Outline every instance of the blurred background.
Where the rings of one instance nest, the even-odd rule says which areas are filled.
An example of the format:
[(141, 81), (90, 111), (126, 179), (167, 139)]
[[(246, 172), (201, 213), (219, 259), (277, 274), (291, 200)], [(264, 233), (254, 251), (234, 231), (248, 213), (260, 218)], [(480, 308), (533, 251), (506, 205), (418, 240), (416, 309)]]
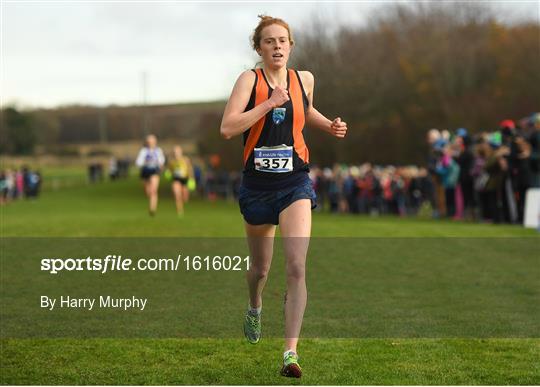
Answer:
[(290, 24), (296, 44), (289, 66), (315, 73), (315, 107), (329, 117), (342, 116), (350, 128), (345, 141), (336, 141), (319, 132), (306, 129), (306, 138), (311, 151), (312, 175), (320, 200), (320, 211), (407, 215), (425, 212), (432, 216), (493, 222), (522, 223), (525, 190), (539, 184), (538, 150), (540, 98), (540, 6), (538, 2), (364, 2), (356, 3), (53, 3), (2, 3), (2, 49), (0, 150), (2, 167), (2, 203), (7, 203), (19, 197), (37, 197), (40, 192), (137, 176), (134, 160), (146, 134), (154, 133), (167, 156), (177, 143), (194, 162), (198, 196), (205, 199), (234, 198), (241, 176), (241, 137), (225, 142), (218, 133), (225, 102), (239, 73), (256, 65), (257, 59), (249, 39), (261, 13), (283, 18)]

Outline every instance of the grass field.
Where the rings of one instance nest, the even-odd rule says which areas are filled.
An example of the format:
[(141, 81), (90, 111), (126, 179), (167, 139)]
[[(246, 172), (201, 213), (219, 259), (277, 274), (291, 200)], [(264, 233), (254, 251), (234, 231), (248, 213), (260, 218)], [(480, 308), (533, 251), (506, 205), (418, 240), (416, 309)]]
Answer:
[[(67, 184), (80, 185), (69, 189), (48, 192), (36, 202), (17, 202), (3, 208), (2, 231), (4, 236), (29, 236), (92, 237), (127, 236), (174, 237), (242, 237), (244, 233), (242, 219), (236, 204), (222, 201), (211, 202), (194, 200), (189, 204), (185, 219), (178, 219), (175, 214), (173, 202), (166, 182), (161, 185), (161, 200), (157, 216), (153, 219), (147, 216), (146, 206), (139, 181), (131, 180), (89, 186), (77, 183), (83, 178), (77, 173), (71, 171), (63, 175), (58, 172), (54, 176), (75, 176)], [(312, 233), (313, 237), (538, 237), (537, 231), (514, 226), (464, 223), (426, 219), (387, 217), (376, 218), (322, 213), (315, 213)]]
[[(177, 218), (165, 183), (157, 217), (148, 218), (141, 187), (136, 179), (92, 186), (77, 183), (70, 188), (46, 191), (36, 202), (21, 201), (2, 208), (2, 284), (2, 384), (374, 384), (540, 384), (540, 266), (537, 252), (538, 232), (514, 226), (499, 226), (421, 219), (378, 218), (314, 213), (312, 252), (308, 266), (309, 299), (302, 339), (298, 347), (305, 376), (299, 382), (278, 376), (283, 341), (279, 338), (284, 277), (283, 260), (278, 248), (265, 294), (265, 338), (256, 346), (247, 344), (241, 336), (240, 326), (245, 300), (244, 274), (185, 276), (167, 295), (178, 302), (170, 310), (148, 311), (164, 318), (153, 324), (143, 320), (132, 339), (111, 315), (109, 336), (100, 331), (84, 339), (78, 330), (71, 335), (36, 335), (34, 330), (41, 320), (31, 313), (29, 305), (16, 308), (6, 300), (17, 298), (17, 285), (33, 282), (28, 288), (46, 286), (51, 277), (32, 273), (31, 263), (22, 258), (15, 264), (4, 256), (14, 241), (43, 236), (56, 245), (65, 237), (97, 237), (128, 241), (144, 238), (161, 238), (165, 241), (187, 238), (225, 238), (233, 242), (243, 236), (242, 222), (236, 203), (191, 201), (184, 218)], [(68, 289), (96, 285), (80, 277), (65, 275), (56, 281)], [(193, 328), (189, 334), (174, 334), (169, 329), (175, 325)], [(134, 279), (153, 279), (167, 285), (168, 278), (143, 274)], [(316, 258), (330, 255), (332, 250), (346, 272), (331, 261)], [(118, 285), (103, 280), (102, 288), (133, 285), (128, 279)], [(72, 315), (81, 330), (88, 317)], [(74, 329), (66, 319), (52, 328)], [(33, 317), (25, 322), (13, 317), (18, 314)], [(228, 292), (213, 292), (208, 284)], [(13, 267), (27, 274), (16, 277)], [(354, 252), (358, 245), (365, 249), (362, 254)], [(212, 333), (204, 337), (204, 327)]]

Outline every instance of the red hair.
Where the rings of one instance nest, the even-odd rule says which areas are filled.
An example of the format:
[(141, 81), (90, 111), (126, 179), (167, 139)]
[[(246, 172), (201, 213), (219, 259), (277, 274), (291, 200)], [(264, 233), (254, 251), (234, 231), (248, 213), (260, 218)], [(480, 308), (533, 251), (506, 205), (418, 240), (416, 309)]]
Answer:
[(284, 20), (265, 15), (257, 15), (261, 20), (255, 29), (252, 38), (252, 47), (256, 50), (260, 48), (260, 42), (262, 37), (261, 34), (264, 28), (273, 24), (277, 24), (287, 29), (289, 37), (289, 42), (291, 46), (294, 45), (294, 41), (292, 37), (292, 33), (290, 28), (288, 24)]

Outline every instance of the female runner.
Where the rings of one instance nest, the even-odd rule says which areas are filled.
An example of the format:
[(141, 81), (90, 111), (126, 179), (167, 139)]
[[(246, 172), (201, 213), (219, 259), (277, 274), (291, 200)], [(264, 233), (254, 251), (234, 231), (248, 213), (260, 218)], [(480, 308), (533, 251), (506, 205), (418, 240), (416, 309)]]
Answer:
[(191, 162), (189, 158), (183, 154), (182, 146), (176, 145), (173, 150), (173, 154), (168, 164), (168, 168), (173, 180), (172, 185), (172, 189), (175, 200), (177, 215), (182, 218), (184, 212), (184, 207), (189, 199), (188, 180), (193, 177), (193, 170)]
[(150, 216), (154, 216), (157, 210), (158, 198), (158, 189), (161, 171), (165, 161), (163, 151), (157, 145), (157, 138), (153, 135), (148, 135), (145, 142), (145, 146), (140, 150), (136, 160), (136, 164), (140, 169), (140, 175), (144, 182), (144, 190), (149, 200), (149, 212)]
[(346, 135), (347, 125), (339, 117), (331, 121), (316, 110), (313, 105), (314, 76), (309, 72), (287, 69), (287, 63), (294, 43), (289, 25), (281, 19), (265, 16), (259, 16), (261, 20), (255, 30), (252, 41), (253, 47), (262, 60), (262, 68), (245, 71), (239, 76), (226, 106), (220, 130), (223, 137), (228, 138), (242, 134), (244, 138), (244, 166), (243, 179), (239, 194), (239, 205), (245, 221), (245, 228), (252, 261), (247, 276), (249, 292), (249, 302), (244, 321), (244, 334), (249, 342), (258, 343), (261, 333), (262, 293), (271, 264), (275, 231), (278, 223), (283, 240), (286, 264), (287, 290), (285, 294), (285, 349), (281, 374), (288, 377), (300, 377), (302, 373), (298, 360), (297, 345), (307, 300), (305, 277), (305, 266), (311, 228), (311, 210), (315, 205), (315, 195), (308, 174), (309, 153), (304, 140), (303, 131), (305, 125), (326, 131), (332, 135), (341, 138)]

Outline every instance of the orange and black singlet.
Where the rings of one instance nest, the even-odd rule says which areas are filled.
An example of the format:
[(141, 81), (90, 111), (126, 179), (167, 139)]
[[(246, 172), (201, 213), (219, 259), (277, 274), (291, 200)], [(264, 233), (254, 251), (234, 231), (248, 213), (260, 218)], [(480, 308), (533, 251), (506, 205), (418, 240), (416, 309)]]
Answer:
[[(244, 148), (243, 159), (244, 163), (243, 184), (247, 189), (262, 190), (280, 190), (292, 185), (301, 184), (308, 180), (309, 164), (309, 153), (304, 138), (305, 113), (308, 107), (308, 99), (306, 95), (297, 70), (287, 69), (287, 88), (290, 100), (269, 112), (244, 133)], [(250, 99), (245, 109), (246, 112), (269, 99), (273, 90), (270, 86), (262, 69), (258, 68), (253, 70), (256, 76)]]

